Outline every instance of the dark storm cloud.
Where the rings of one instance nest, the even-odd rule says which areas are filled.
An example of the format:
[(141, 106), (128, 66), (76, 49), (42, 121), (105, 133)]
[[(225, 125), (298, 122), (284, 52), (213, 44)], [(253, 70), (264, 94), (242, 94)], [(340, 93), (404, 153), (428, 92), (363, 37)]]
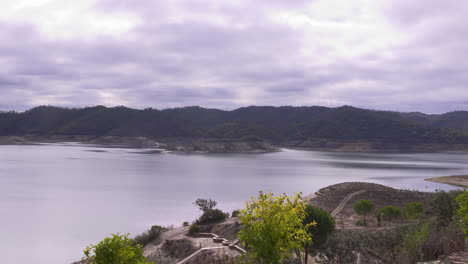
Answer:
[[(125, 105), (139, 108), (196, 105), (229, 109), (247, 105), (315, 105), (338, 106), (344, 104), (370, 108), (411, 111), (441, 112), (467, 108), (468, 95), (467, 82), (468, 61), (463, 57), (468, 51), (468, 30), (464, 22), (468, 6), (458, 1), (397, 1), (377, 7), (370, 1), (356, 0), (338, 8), (325, 9), (334, 1), (290, 1), (272, 0), (227, 2), (204, 0), (153, 1), (142, 0), (101, 0), (91, 7), (98, 15), (97, 20), (128, 13), (137, 18), (135, 24), (125, 31), (114, 33), (83, 26), (74, 32), (66, 30), (67, 37), (56, 36), (55, 27), (39, 20), (33, 22), (4, 19), (0, 23), (0, 108), (5, 109), (22, 109), (40, 104), (49, 104), (66, 106), (107, 105)], [(374, 14), (373, 19), (369, 20), (367, 13)]]

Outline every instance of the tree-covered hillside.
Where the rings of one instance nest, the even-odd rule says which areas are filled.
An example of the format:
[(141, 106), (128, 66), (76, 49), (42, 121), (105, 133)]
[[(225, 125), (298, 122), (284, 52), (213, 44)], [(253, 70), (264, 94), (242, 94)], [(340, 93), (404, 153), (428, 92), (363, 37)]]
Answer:
[(142, 110), (120, 107), (109, 108), (100, 106), (77, 109), (71, 109), (48, 106), (40, 106), (21, 113), (11, 112), (0, 112), (0, 135), (41, 135), (142, 136), (153, 138), (178, 137), (187, 138), (217, 138), (224, 139), (259, 138), (275, 142), (290, 140), (304, 140), (312, 138), (375, 141), (395, 143), (468, 143), (468, 112), (453, 112), (440, 115), (428, 115), (420, 113), (404, 113), (368, 110), (345, 106), (336, 108), (318, 107), (286, 107), (254, 106), (241, 108), (231, 111), (227, 111), (197, 107), (188, 107), (159, 110), (150, 108)]

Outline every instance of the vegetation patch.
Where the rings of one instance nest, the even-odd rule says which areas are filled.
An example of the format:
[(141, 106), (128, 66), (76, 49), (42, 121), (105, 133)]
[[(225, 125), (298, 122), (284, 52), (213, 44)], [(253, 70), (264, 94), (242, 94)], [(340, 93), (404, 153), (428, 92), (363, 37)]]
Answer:
[(154, 242), (160, 237), (161, 233), (167, 231), (167, 228), (161, 227), (163, 226), (154, 225), (156, 226), (152, 226), (151, 229), (141, 234), (136, 236), (133, 240), (136, 244), (141, 244), (143, 247), (151, 242)]
[(162, 249), (164, 253), (168, 256), (172, 258), (181, 259), (179, 258), (184, 258), (195, 252), (196, 250), (191, 241), (185, 238), (185, 239), (170, 240), (166, 240), (162, 246)]
[(193, 203), (199, 207), (199, 208), (203, 213), (195, 222), (196, 225), (200, 225), (209, 224), (220, 222), (226, 219), (229, 215), (228, 213), (225, 213), (218, 209), (214, 209), (214, 208), (217, 204), (217, 202), (213, 200), (209, 199), (198, 199)]

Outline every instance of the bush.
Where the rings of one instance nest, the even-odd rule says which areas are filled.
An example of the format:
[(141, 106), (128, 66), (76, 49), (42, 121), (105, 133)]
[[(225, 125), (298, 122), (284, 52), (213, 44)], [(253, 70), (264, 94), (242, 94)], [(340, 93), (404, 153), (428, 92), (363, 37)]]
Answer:
[(455, 201), (455, 197), (460, 193), (458, 192), (451, 192), (447, 193), (442, 191), (435, 194), (433, 198), (430, 203), (430, 214), (435, 215), (439, 225), (446, 226), (453, 221), (458, 205)]
[(374, 207), (375, 207), (373, 202), (369, 200), (363, 200), (356, 202), (353, 206), (354, 211), (358, 214), (358, 215), (363, 216), (363, 225), (365, 226), (367, 225), (366, 220), (366, 216), (371, 213), (374, 209)]
[(314, 222), (317, 224), (308, 227), (308, 232), (312, 235), (313, 239), (313, 243), (312, 248), (316, 249), (325, 243), (330, 235), (332, 234), (335, 229), (335, 221), (333, 217), (327, 212), (319, 208), (311, 206), (307, 206), (305, 210), (306, 212), (306, 218), (302, 221), (306, 225)]
[(239, 213), (239, 210), (234, 210), (231, 215), (231, 217), (238, 217)]
[(157, 225), (154, 226), (152, 226), (151, 229), (141, 234), (136, 236), (133, 240), (135, 244), (140, 244), (143, 246), (147, 245), (148, 244), (152, 241), (158, 238), (159, 238), (160, 234), (168, 229), (165, 228)]
[(457, 210), (457, 214), (460, 220), (460, 224), (463, 229), (466, 236), (468, 239), (468, 191), (465, 189), (463, 193), (459, 194), (456, 199), (457, 202), (459, 206), (459, 209)]
[(246, 208), (240, 211), (240, 221), (243, 228), (238, 235), (241, 242), (249, 248), (249, 254), (258, 262), (262, 263), (279, 264), (283, 259), (287, 259), (294, 250), (303, 250), (303, 245), (312, 243), (312, 239), (307, 229), (309, 227), (302, 222), (306, 216), (306, 203), (299, 194), (289, 197), (284, 194), (276, 197), (270, 192), (266, 194), (260, 192), (258, 199), (252, 198), (252, 200), (246, 203)]
[(408, 224), (406, 225), (402, 225), (392, 228), (376, 230), (338, 230), (332, 234), (324, 246), (323, 252), (330, 260), (329, 264), (357, 263), (357, 252), (361, 253), (361, 263), (394, 263), (403, 264), (395, 260), (400, 253), (399, 247), (400, 248), (405, 235), (420, 227), (418, 224)]
[(194, 235), (200, 232), (200, 230), (201, 230), (199, 225), (193, 225), (191, 226), (190, 226), (188, 234), (193, 236)]
[(142, 246), (138, 244), (134, 246), (134, 241), (128, 237), (128, 233), (127, 235), (112, 234), (112, 236), (106, 238), (100, 242), (96, 245), (91, 245), (87, 247), (84, 251), (85, 256), (84, 263), (103, 264), (119, 264), (123, 263), (128, 264), (146, 264), (153, 263), (148, 261), (143, 255), (143, 251)]
[(218, 209), (209, 209), (205, 211), (204, 212), (196, 222), (197, 225), (208, 224), (219, 222), (225, 220), (227, 217), (225, 213)]
[[(304, 263), (308, 263), (308, 257), (309, 253), (313, 253), (322, 246), (323, 246), (335, 229), (335, 220), (328, 212), (324, 211), (319, 208), (311, 206), (306, 206), (305, 210), (306, 216), (302, 223), (306, 226), (308, 226), (307, 231), (311, 235), (313, 239), (313, 243), (305, 243), (304, 248), (305, 253), (304, 256)], [(315, 223), (312, 225), (310, 224)]]
[(397, 218), (401, 216), (401, 211), (398, 207), (390, 205), (391, 206), (386, 206), (384, 207), (379, 210), (379, 214), (390, 223), (391, 221), (392, 220)]
[(403, 253), (401, 257), (414, 263), (423, 260), (423, 252), (422, 247), (429, 235), (429, 228), (427, 222), (418, 228), (411, 231), (405, 234), (400, 250)]
[(382, 216), (380, 212), (376, 212), (375, 215), (377, 222), (377, 226), (379, 227), (381, 226)]
[(464, 235), (463, 233), (456, 224), (453, 223), (446, 227), (431, 226), (430, 230), (430, 234), (424, 244), (422, 249), (425, 260), (430, 260), (439, 258), (439, 256), (446, 256), (452, 253), (452, 252), (463, 251), (465, 243), (464, 240)]
[(407, 204), (406, 204), (404, 208), (404, 214), (407, 219), (418, 219), (423, 212), (424, 210), (423, 205), (419, 202), (411, 202)]

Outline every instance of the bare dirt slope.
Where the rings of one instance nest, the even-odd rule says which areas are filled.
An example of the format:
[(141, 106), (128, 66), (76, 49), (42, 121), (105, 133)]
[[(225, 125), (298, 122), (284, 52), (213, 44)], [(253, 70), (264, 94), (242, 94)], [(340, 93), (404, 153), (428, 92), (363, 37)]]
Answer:
[[(154, 261), (159, 264), (176, 264), (193, 253), (202, 248), (220, 247), (222, 245), (218, 243), (214, 243), (212, 238), (198, 237), (192, 237), (187, 235), (189, 227), (179, 227), (163, 232), (160, 237), (152, 241), (144, 247), (144, 255), (148, 257), (149, 260)], [(231, 241), (235, 240), (236, 236), (240, 229), (240, 225), (238, 222), (238, 218), (230, 218), (223, 222), (215, 224), (201, 226), (201, 232), (214, 233), (221, 237), (225, 238)], [(198, 260), (202, 259), (208, 263), (217, 263), (220, 259), (224, 261), (237, 256), (240, 255), (239, 253), (226, 247), (226, 248), (210, 250), (205, 252), (196, 258)], [(197, 263), (192, 261), (186, 263)]]
[[(376, 210), (387, 205), (393, 205), (398, 207), (402, 207), (409, 202), (422, 202), (424, 206), (433, 194), (424, 192), (404, 190), (400, 190), (378, 184), (359, 182), (349, 182), (329, 186), (321, 189), (309, 201), (309, 203), (333, 214), (337, 223), (337, 228), (345, 229), (352, 228), (359, 228), (354, 223), (359, 219), (353, 209), (353, 204), (360, 200), (366, 199), (370, 200), (375, 204)], [(370, 217), (370, 226), (377, 226), (374, 217)]]

